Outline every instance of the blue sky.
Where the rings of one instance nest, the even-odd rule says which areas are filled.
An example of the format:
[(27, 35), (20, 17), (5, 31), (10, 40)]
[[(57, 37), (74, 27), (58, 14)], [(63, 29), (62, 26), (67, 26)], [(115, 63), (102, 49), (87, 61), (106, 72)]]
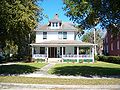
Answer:
[[(43, 12), (43, 13), (48, 15), (49, 19), (52, 19), (55, 14), (58, 14), (60, 19), (64, 21), (65, 22), (69, 22), (69, 18), (66, 16), (65, 15), (65, 10), (64, 12), (62, 8), (64, 5), (62, 1), (63, 0), (42, 0), (44, 1), (40, 3), (40, 6), (44, 9)], [(48, 19), (44, 18), (42, 22), (43, 23), (47, 23)]]

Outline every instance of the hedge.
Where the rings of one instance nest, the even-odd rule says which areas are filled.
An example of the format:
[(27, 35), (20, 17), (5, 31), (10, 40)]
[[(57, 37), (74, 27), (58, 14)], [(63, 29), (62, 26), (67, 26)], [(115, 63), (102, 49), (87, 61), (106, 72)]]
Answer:
[(120, 56), (97, 56), (99, 57), (98, 60), (98, 61), (102, 61), (112, 63), (120, 64)]

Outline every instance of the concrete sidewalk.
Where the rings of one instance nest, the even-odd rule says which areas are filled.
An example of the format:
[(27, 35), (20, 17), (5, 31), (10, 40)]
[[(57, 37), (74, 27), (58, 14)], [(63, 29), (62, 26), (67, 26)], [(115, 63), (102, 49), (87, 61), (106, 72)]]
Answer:
[(11, 83), (0, 83), (0, 90), (42, 90), (40, 89), (45, 90), (120, 90), (120, 85), (54, 85), (40, 84), (25, 84)]
[[(50, 76), (52, 75), (48, 74), (48, 70), (54, 66), (56, 64), (54, 63), (50, 63), (40, 69), (32, 73), (28, 74), (22, 74), (18, 76), (31, 77), (52, 77)], [(54, 75), (53, 74), (53, 76), (54, 76)]]

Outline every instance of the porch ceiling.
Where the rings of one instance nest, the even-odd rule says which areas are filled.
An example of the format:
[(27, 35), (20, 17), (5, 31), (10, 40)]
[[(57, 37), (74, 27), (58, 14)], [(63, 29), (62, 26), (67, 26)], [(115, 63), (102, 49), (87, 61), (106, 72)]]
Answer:
[(38, 43), (33, 43), (29, 45), (33, 46), (93, 46), (98, 44), (96, 44), (88, 43), (75, 40), (52, 40), (50, 41), (46, 41)]

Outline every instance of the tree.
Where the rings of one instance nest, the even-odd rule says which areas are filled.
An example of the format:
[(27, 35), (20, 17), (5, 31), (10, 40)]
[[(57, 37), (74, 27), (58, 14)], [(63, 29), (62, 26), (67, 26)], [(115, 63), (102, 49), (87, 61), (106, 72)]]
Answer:
[(32, 30), (34, 30), (35, 29), (38, 23), (42, 18), (43, 12), (42, 14), (42, 9), (38, 7), (36, 3), (37, 3), (38, 0), (0, 0), (0, 44), (4, 44), (5, 47), (6, 40), (7, 41), (11, 42), (18, 46), (18, 54), (22, 54), (24, 55), (29, 53), (27, 52), (29, 47), (28, 44), (30, 44), (29, 38), (30, 39), (29, 35), (32, 34), (33, 37)]
[(78, 24), (80, 24), (78, 25), (87, 29), (89, 28), (93, 28), (95, 26), (99, 23), (102, 27), (105, 27), (110, 24), (114, 24), (116, 28), (115, 27), (115, 31), (114, 28), (112, 28), (112, 30), (116, 32), (114, 33), (119, 33), (120, 31), (120, 23), (119, 25), (120, 21), (120, 0), (64, 0), (64, 4), (65, 4), (64, 10), (66, 11), (66, 15), (71, 18), (69, 19), (72, 20)]
[[(95, 30), (95, 39), (96, 37), (95, 42), (97, 45), (97, 53), (100, 54), (102, 53), (101, 49), (103, 46), (103, 41), (102, 37), (103, 33), (102, 34), (101, 30), (97, 30), (96, 32)], [(94, 32), (92, 31), (88, 32), (87, 33), (83, 35), (82, 40), (83, 42), (94, 43)]]

